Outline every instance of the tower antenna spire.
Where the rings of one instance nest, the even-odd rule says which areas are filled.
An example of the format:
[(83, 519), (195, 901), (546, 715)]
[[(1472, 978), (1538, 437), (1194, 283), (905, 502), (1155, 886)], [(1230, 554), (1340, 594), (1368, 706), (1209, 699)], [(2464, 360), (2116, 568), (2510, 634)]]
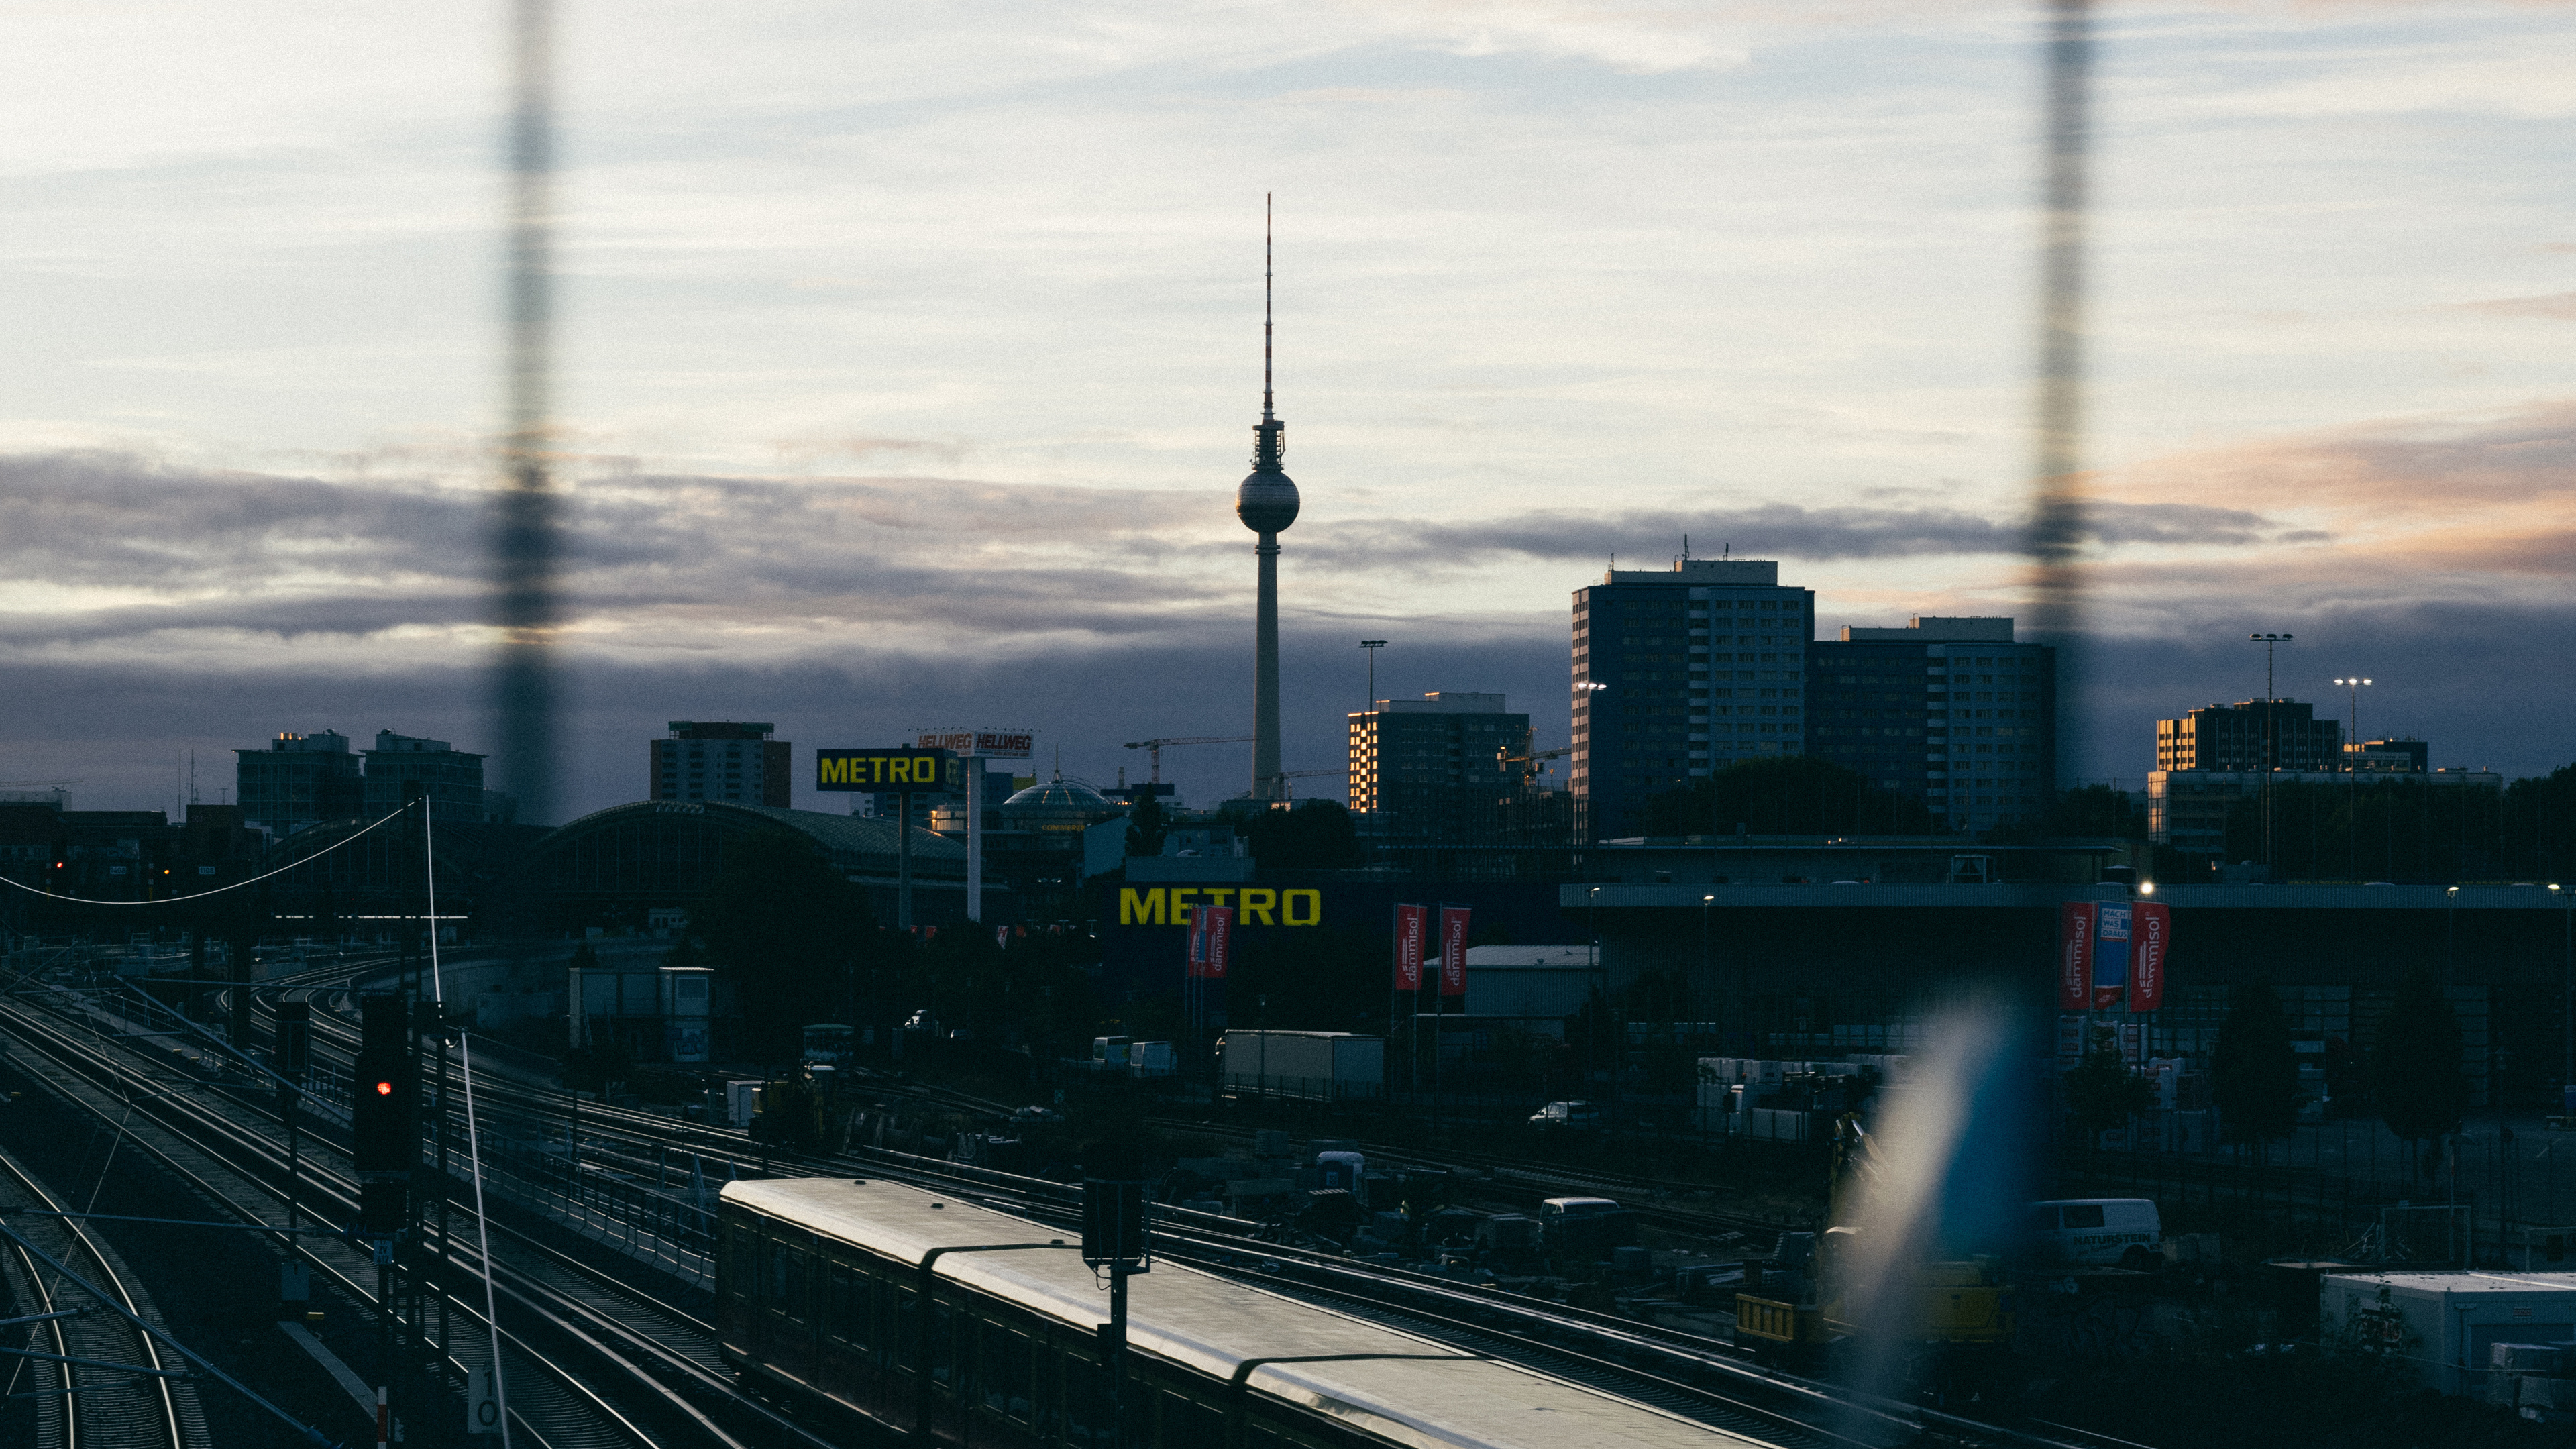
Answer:
[(1272, 302), (1272, 195), (1265, 192), (1265, 246), (1264, 373), (1263, 422), (1273, 421)]

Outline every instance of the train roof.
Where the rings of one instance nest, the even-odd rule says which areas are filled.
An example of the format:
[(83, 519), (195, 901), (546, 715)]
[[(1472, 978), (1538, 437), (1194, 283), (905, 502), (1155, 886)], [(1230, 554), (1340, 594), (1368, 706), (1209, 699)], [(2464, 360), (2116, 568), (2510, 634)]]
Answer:
[[(1248, 1381), (1262, 1391), (1419, 1449), (1512, 1446), (1558, 1449), (1571, 1438), (1602, 1449), (1695, 1449), (1761, 1443), (1661, 1410), (1212, 1274), (1164, 1263), (1130, 1281), (1130, 1345), (1225, 1380), (1252, 1363)], [(903, 1184), (834, 1178), (734, 1181), (723, 1188), (724, 1201), (913, 1266), (942, 1247), (932, 1271), (941, 1279), (959, 1282), (1089, 1331), (1107, 1320), (1107, 1292), (1078, 1255), (1078, 1235)]]

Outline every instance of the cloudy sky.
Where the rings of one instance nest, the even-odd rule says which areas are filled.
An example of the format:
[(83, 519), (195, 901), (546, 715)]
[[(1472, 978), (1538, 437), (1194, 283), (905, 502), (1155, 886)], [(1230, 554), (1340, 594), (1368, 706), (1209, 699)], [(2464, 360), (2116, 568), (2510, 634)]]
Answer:
[[(576, 811), (640, 795), (647, 739), (672, 717), (774, 719), (799, 745), (880, 743), (920, 724), (1023, 724), (1073, 773), (1108, 782), (1135, 738), (1248, 730), (1252, 541), (1229, 514), (1258, 407), (1262, 195), (1278, 195), (1279, 402), (1306, 511), (1284, 540), (1289, 768), (1338, 767), (1342, 714), (1365, 698), (1359, 637), (1385, 637), (1378, 692), (1499, 688), (1565, 741), (1568, 594), (1602, 569), (1730, 548), (1817, 590), (1824, 633), (1927, 613), (2016, 613), (2026, 477), (2037, 75), (2032, 7), (1899, 3), (809, 4), (626, 3), (564, 10), (561, 424), (577, 539), (566, 730)], [(499, 6), (137, 3), (0, 8), (12, 56), (0, 291), (0, 778), (72, 778), (75, 807), (162, 807), (191, 748), (203, 799), (230, 788), (229, 753), (283, 729), (405, 730), (485, 749), (483, 552), (498, 382)], [(2570, 594), (2576, 9), (2557, 5), (2247, 3), (2107, 10), (2100, 89), (2092, 459), (2102, 505), (2090, 695), (2068, 724), (2087, 776), (2138, 780), (2158, 714), (2262, 692), (2254, 630), (2296, 632), (2281, 691), (2341, 705), (2333, 675), (2371, 673), (2363, 729), (2431, 737), (2437, 762), (2534, 773), (2576, 759), (2576, 601)], [(1246, 748), (1214, 745), (1166, 757), (1193, 801), (1241, 790)]]

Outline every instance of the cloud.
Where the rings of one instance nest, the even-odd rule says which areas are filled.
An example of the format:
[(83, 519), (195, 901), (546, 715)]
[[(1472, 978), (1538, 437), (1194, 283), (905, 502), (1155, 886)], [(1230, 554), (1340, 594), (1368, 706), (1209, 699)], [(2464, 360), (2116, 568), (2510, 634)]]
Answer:
[(2450, 309), (2498, 316), (2555, 320), (2576, 320), (2576, 291), (2546, 295), (2508, 298), (2453, 304)]
[[(1489, 524), (1449, 525), (1410, 519), (1336, 523), (1321, 532), (1323, 557), (1348, 567), (1385, 567), (1434, 561), (1469, 562), (1496, 555), (1598, 563), (1621, 551), (1651, 567), (1656, 559), (1678, 554), (1685, 534), (1701, 558), (1730, 545), (1737, 556), (1822, 561), (2017, 554), (2024, 547), (2020, 523), (1947, 509), (1876, 507), (1817, 509), (1776, 504), (1736, 510), (1631, 512), (1604, 516), (1559, 512), (1520, 512)], [(2200, 505), (2097, 502), (2089, 510), (2094, 532), (2104, 543), (2241, 548), (2300, 535), (2251, 511)]]

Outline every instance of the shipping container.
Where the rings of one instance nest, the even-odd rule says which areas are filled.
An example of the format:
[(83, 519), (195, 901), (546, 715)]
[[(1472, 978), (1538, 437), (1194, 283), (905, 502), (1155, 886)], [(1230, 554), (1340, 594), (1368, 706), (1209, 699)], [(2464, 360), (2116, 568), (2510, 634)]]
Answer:
[(2412, 1368), (2416, 1382), (2449, 1394), (2472, 1394), (2484, 1386), (2495, 1343), (2554, 1343), (2576, 1339), (2576, 1274), (2460, 1271), (2329, 1274), (2319, 1280), (2319, 1322), (2321, 1335), (2365, 1338), (2397, 1364)]
[(1227, 1030), (1221, 1043), (1224, 1083), (1229, 1091), (1328, 1100), (1377, 1097), (1383, 1090), (1384, 1042), (1381, 1037), (1327, 1032)]

